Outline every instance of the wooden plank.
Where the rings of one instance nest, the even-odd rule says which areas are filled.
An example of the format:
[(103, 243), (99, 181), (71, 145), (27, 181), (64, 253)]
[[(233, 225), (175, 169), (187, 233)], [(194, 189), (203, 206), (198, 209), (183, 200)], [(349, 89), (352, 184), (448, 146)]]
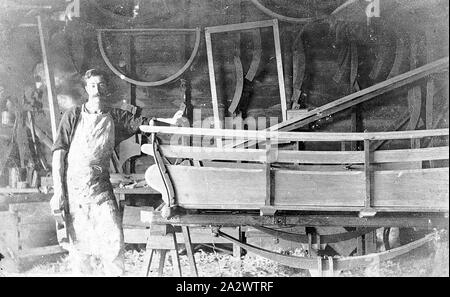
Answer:
[[(191, 240), (193, 244), (204, 243), (225, 244), (229, 244), (230, 242), (222, 238), (213, 236), (209, 228), (199, 229), (197, 228), (193, 230), (191, 227)], [(149, 236), (149, 229), (144, 229), (124, 228), (124, 243), (140, 244), (147, 243), (147, 239)], [(169, 249), (173, 248), (173, 239), (171, 234), (167, 235), (151, 235), (151, 241), (149, 244), (149, 248), (160, 249)], [(224, 232), (227, 232), (227, 234), (235, 234), (232, 236), (238, 236), (235, 228), (223, 228)], [(184, 244), (184, 239), (183, 234), (177, 232), (176, 235), (177, 243)]]
[(282, 163), (293, 163), (316, 164), (344, 164), (359, 163), (363, 163), (363, 152), (357, 151), (295, 151), (279, 150), (277, 153), (277, 162)]
[(364, 204), (366, 209), (372, 208), (371, 207), (373, 192), (372, 193), (373, 184), (372, 186), (373, 180), (371, 162), (372, 155), (370, 149), (370, 141), (365, 139), (364, 144), (364, 168), (365, 190), (365, 200)]
[(61, 247), (61, 246), (57, 245), (53, 245), (51, 246), (47, 246), (34, 248), (26, 250), (21, 251), (18, 255), (20, 258), (39, 257), (48, 256), (46, 255), (64, 254), (68, 252)]
[(442, 209), (449, 209), (449, 168), (433, 168), (431, 169), (406, 170), (374, 172), (374, 179), (375, 183), (374, 188), (374, 196), (373, 205), (376, 207), (416, 207)]
[(141, 211), (151, 211), (155, 209), (152, 207), (141, 207), (125, 206), (123, 212), (122, 223), (124, 227), (138, 227), (145, 228), (149, 226), (148, 224), (142, 222), (141, 219)]
[[(443, 71), (448, 68), (450, 58), (446, 57), (428, 64), (379, 83), (372, 86), (339, 99), (312, 110), (305, 115), (296, 119), (289, 120), (268, 128), (268, 130), (274, 131), (278, 130), (285, 131), (290, 131), (304, 126), (317, 120), (361, 103), (392, 90), (403, 86), (436, 72)], [(245, 141), (237, 145), (241, 145), (246, 143), (249, 141)], [(253, 145), (255, 142), (249, 142), (249, 145)]]
[[(182, 231), (186, 249), (191, 269), (192, 274), (197, 277), (198, 277), (198, 272), (194, 256), (194, 251), (193, 249), (189, 227), (186, 226), (182, 226)], [(176, 239), (176, 236), (173, 237)]]
[(284, 78), (283, 66), (281, 54), (282, 54), (281, 50), (280, 37), (279, 28), (277, 19), (273, 19), (273, 31), (275, 50), (276, 59), (277, 67), (278, 81), (281, 104), (282, 119), (285, 121), (287, 120), (287, 105)]
[[(373, 98), (386, 92), (400, 87), (436, 72), (448, 69), (449, 62), (449, 58), (447, 57), (436, 61), (394, 77), (357, 92), (356, 92), (315, 109), (311, 110), (308, 114), (302, 117), (281, 123), (270, 128), (270, 130), (292, 130), (303, 126), (316, 120), (363, 102)], [(311, 120), (307, 118), (311, 116)]]
[[(195, 160), (217, 160), (240, 161), (264, 162), (266, 158), (264, 150), (252, 149), (242, 149), (199, 147), (162, 145), (160, 148), (164, 156), (170, 158), (191, 158)], [(275, 162), (284, 163), (326, 164), (345, 164), (350, 163), (352, 164), (364, 162), (364, 152), (360, 151), (302, 151), (278, 150), (276, 154), (276, 158)], [(373, 161), (375, 163), (402, 162), (448, 159), (449, 147), (432, 147), (434, 148), (391, 150), (375, 151)], [(144, 144), (142, 147), (142, 151), (151, 155), (154, 153), (146, 148), (150, 145)]]
[(24, 224), (18, 224), (19, 240), (19, 245), (21, 248), (21, 250), (26, 250), (32, 248), (49, 246), (50, 245), (57, 245), (58, 243), (57, 235), (56, 232), (55, 223), (54, 221), (50, 223)]
[[(263, 150), (251, 149), (227, 149), (220, 147), (202, 147), (180, 146), (161, 145), (160, 148), (163, 155), (168, 158), (191, 158), (195, 160), (230, 160), (235, 161), (240, 160), (262, 162), (265, 160), (265, 153)], [(147, 144), (144, 144), (141, 149), (146, 154), (153, 156), (153, 151), (151, 145)]]
[(54, 92), (55, 88), (53, 75), (50, 68), (48, 59), (47, 52), (42, 23), (40, 14), (37, 18), (41, 48), (43, 59), (43, 63), (45, 75), (46, 84), (48, 101), (50, 113), (51, 124), (52, 138), (54, 142), (57, 135), (57, 127), (59, 123), (59, 108), (58, 103), (56, 97), (56, 93)]
[(185, 167), (186, 166), (168, 166), (169, 172), (175, 189), (175, 193), (179, 205), (182, 206), (186, 204), (196, 204), (200, 202), (203, 204), (219, 205), (221, 209), (233, 208), (239, 205), (248, 205), (263, 206), (265, 194), (265, 173), (264, 169), (239, 169), (217, 168)]
[(19, 220), (19, 224), (44, 224), (46, 223), (50, 225), (54, 228), (54, 218), (51, 212), (50, 206), (49, 202), (45, 201), (46, 202), (37, 202), (17, 203), (13, 203), (9, 204), (9, 208), (10, 212), (16, 212)]
[(348, 133), (314, 132), (289, 132), (261, 130), (244, 130), (222, 129), (189, 128), (185, 127), (168, 127), (143, 125), (139, 128), (146, 133), (155, 133), (179, 135), (196, 135), (211, 136), (231, 138), (241, 138), (249, 140), (256, 140), (264, 141), (269, 138), (273, 141), (322, 141), (326, 142), (357, 141), (372, 140), (405, 139), (420, 138), (438, 136), (449, 136), (449, 128), (441, 129), (406, 131), (378, 132)]
[(449, 146), (443, 147), (438, 147), (418, 149), (410, 149), (394, 150), (378, 151), (374, 152), (373, 162), (377, 163), (400, 162), (409, 162), (431, 160), (443, 160), (449, 158)]
[[(4, 246), (5, 249), (10, 249), (12, 253), (16, 253), (19, 249), (19, 241), (17, 225), (18, 225), (18, 220), (17, 215), (8, 211), (0, 212), (0, 247)], [(2, 251), (5, 252), (7, 251)]]
[[(416, 227), (428, 229), (436, 227), (439, 228), (448, 228), (449, 221), (444, 214), (438, 213), (432, 214), (428, 213), (422, 215), (418, 214), (404, 213), (389, 214), (379, 213), (374, 217), (365, 218), (361, 218), (354, 214), (342, 214), (331, 213), (327, 214), (304, 214), (277, 215), (276, 220), (286, 225), (307, 226), (333, 226), (342, 227), (342, 226), (355, 227)], [(151, 224), (156, 225), (171, 223), (177, 225), (183, 224), (192, 226), (201, 225), (232, 226), (250, 226), (273, 225), (275, 221), (273, 217), (262, 216), (249, 213), (238, 213), (230, 216), (230, 212), (221, 213), (207, 212), (200, 214), (188, 214), (181, 216), (171, 218), (170, 221), (161, 217), (160, 213), (156, 212), (152, 216)], [(148, 213), (146, 217), (151, 217)]]
[[(169, 172), (172, 178), (179, 205), (188, 208), (223, 209), (259, 209), (264, 206), (265, 196), (265, 169), (239, 169), (169, 166)], [(355, 207), (364, 207), (365, 187), (364, 171), (324, 172), (281, 170), (273, 170), (274, 178), (274, 205), (276, 209), (321, 210), (348, 210), (355, 211)], [(374, 193), (373, 206), (387, 209), (428, 211), (448, 209), (448, 168), (430, 169), (388, 171), (374, 172)]]
[[(207, 52), (208, 67), (209, 73), (211, 92), (213, 109), (214, 121), (214, 125), (215, 129), (222, 129), (220, 118), (218, 101), (216, 85), (215, 71), (214, 66), (214, 62), (212, 46), (211, 33), (205, 27), (205, 37)], [(218, 147), (222, 147), (222, 139), (216, 139)]]
[(223, 25), (217, 26), (205, 27), (205, 33), (209, 34), (216, 33), (228, 32), (246, 30), (255, 29), (265, 27), (270, 27), (274, 25), (274, 20), (268, 20), (266, 21), (262, 21), (250, 22), (234, 24)]

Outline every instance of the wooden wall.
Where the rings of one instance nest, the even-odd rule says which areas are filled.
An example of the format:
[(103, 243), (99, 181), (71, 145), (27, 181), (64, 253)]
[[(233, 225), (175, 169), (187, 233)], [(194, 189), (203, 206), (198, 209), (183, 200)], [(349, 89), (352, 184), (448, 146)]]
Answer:
[[(202, 119), (212, 115), (211, 95), (204, 38), (204, 27), (271, 19), (248, 0), (153, 0), (141, 1), (138, 17), (131, 22), (128, 15), (133, 7), (124, 5), (127, 1), (82, 0), (81, 17), (65, 23), (56, 21), (50, 17), (45, 23), (49, 39), (49, 58), (55, 71), (58, 100), (62, 111), (72, 104), (81, 103), (85, 98), (82, 86), (77, 81), (85, 70), (96, 67), (109, 71), (101, 58), (96, 39), (96, 28), (202, 28), (202, 37), (199, 52), (191, 68), (182, 76), (192, 82), (192, 104), (202, 112)], [(418, 39), (418, 66), (448, 55), (448, 2), (440, 0), (425, 1), (392, 0), (383, 2), (381, 18), (373, 21), (374, 32), (366, 32), (366, 20), (363, 9), (344, 11), (335, 19), (319, 22), (307, 29), (304, 40), (307, 60), (304, 88), (308, 95), (305, 103), (311, 107), (323, 105), (351, 92), (345, 75), (341, 81), (335, 82), (333, 78), (339, 67), (338, 59), (342, 44), (338, 44), (335, 30), (341, 21), (348, 25), (348, 34), (357, 45), (359, 58), (358, 79), (361, 87), (366, 87), (386, 79), (393, 62), (396, 41), (399, 37), (412, 36)], [(194, 38), (166, 34), (152, 37), (121, 35), (111, 36), (106, 34), (104, 46), (111, 61), (125, 73), (139, 80), (157, 80), (177, 71), (186, 61), (192, 50)], [(18, 97), (24, 88), (33, 84), (35, 74), (40, 72), (35, 67), (40, 61), (40, 51), (35, 28), (15, 30), (10, 37), (8, 55), (2, 50), (2, 66), (0, 75), (2, 82), (9, 81), (8, 72), (16, 77), (13, 91)], [(176, 112), (181, 102), (182, 93), (179, 80), (159, 87), (134, 87), (111, 73), (114, 85), (111, 103), (118, 106), (124, 101), (141, 106), (146, 116), (169, 117)], [(252, 56), (252, 39), (248, 33), (213, 34), (213, 43), (218, 91), (221, 111), (226, 110), (231, 101), (235, 85), (233, 55), (240, 55), (246, 73)], [(273, 39), (270, 30), (262, 30), (263, 55), (260, 70), (253, 84), (254, 92), (249, 105), (249, 116), (281, 117)], [(375, 131), (394, 129), (395, 122), (408, 108), (407, 96), (408, 88), (403, 88), (362, 105), (361, 110), (364, 130)], [(259, 0), (262, 4), (278, 13), (294, 17), (313, 17), (319, 13), (328, 14), (345, 1), (340, 0), (314, 1), (310, 0)], [(280, 21), (280, 33), (284, 67), (286, 94), (289, 99), (292, 92), (292, 49), (295, 39), (304, 25)], [(436, 92), (434, 105), (435, 117), (443, 113), (442, 120), (435, 124), (439, 127), (448, 127), (448, 74), (436, 78)], [(348, 111), (333, 116), (312, 127), (314, 130), (351, 131), (350, 115)], [(370, 79), (369, 75), (380, 54), (379, 47), (384, 46), (389, 50), (378, 78)], [(37, 115), (37, 124), (50, 133), (47, 103), (45, 99), (43, 113)], [(422, 91), (422, 107), (425, 111), (426, 82), (419, 81)], [(111, 16), (92, 3), (110, 9), (123, 16)], [(402, 73), (410, 69), (408, 57), (401, 68)], [(378, 38), (384, 34), (390, 35), (388, 42)], [(422, 118), (419, 129), (427, 119)], [(376, 36), (372, 41), (369, 34)], [(9, 68), (3, 61), (13, 66)]]

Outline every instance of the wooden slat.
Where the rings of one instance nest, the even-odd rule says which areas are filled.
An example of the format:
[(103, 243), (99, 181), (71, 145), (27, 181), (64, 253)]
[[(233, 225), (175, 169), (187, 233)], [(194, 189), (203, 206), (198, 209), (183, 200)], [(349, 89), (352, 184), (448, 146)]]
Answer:
[[(313, 121), (329, 115), (329, 110), (333, 109), (333, 113), (347, 108), (363, 102), (389, 91), (403, 86), (428, 75), (432, 73), (448, 69), (449, 65), (449, 58), (446, 57), (425, 65), (392, 78), (384, 81), (362, 90), (354, 93), (312, 110), (306, 115), (300, 118), (284, 122), (270, 128), (272, 130), (283, 130), (287, 128), (290, 130), (301, 127)], [(307, 120), (308, 117), (315, 117), (311, 120)]]
[[(260, 149), (239, 149), (207, 147), (173, 146), (163, 145), (160, 148), (164, 156), (170, 158), (191, 158), (195, 160), (216, 160), (239, 161), (264, 162), (266, 158), (265, 151)], [(364, 152), (360, 151), (301, 151), (279, 150), (274, 152), (275, 157), (275, 162), (284, 163), (325, 164), (356, 164), (364, 162)], [(387, 150), (379, 151), (374, 151), (373, 163), (406, 162), (448, 159), (449, 147), (438, 147), (418, 149)], [(145, 144), (140, 148), (145, 154), (153, 155), (151, 144)]]
[[(191, 239), (192, 243), (212, 243), (216, 244), (225, 243), (230, 243), (227, 241), (219, 237), (214, 237), (211, 232), (211, 229), (207, 228), (203, 228), (201, 229), (197, 228), (193, 229), (191, 227)], [(146, 243), (149, 235), (149, 229), (140, 229), (124, 227), (124, 242), (129, 243), (133, 243), (137, 244), (142, 243)], [(152, 240), (150, 246), (152, 248), (173, 248), (173, 240), (170, 235), (152, 235)], [(231, 234), (238, 236), (236, 228), (225, 227), (226, 233)], [(184, 243), (184, 238), (182, 234), (177, 232), (176, 237), (178, 243)]]
[(394, 150), (378, 151), (374, 152), (374, 162), (377, 163), (400, 162), (409, 162), (431, 160), (441, 160), (449, 158), (449, 146), (443, 147), (438, 147), (418, 149), (410, 149)]
[[(446, 57), (428, 64), (379, 83), (372, 86), (339, 99), (312, 110), (303, 116), (298, 118), (289, 120), (273, 126), (267, 129), (273, 131), (290, 131), (304, 126), (315, 121), (330, 115), (361, 103), (376, 97), (389, 91), (403, 86), (436, 72), (439, 72), (448, 69), (449, 63), (449, 58)], [(246, 140), (236, 145), (242, 145), (246, 143), (251, 146), (256, 143), (253, 141)]]
[(293, 163), (316, 164), (346, 164), (363, 163), (363, 151), (295, 151), (279, 150), (277, 153), (277, 162), (284, 163)]
[[(212, 46), (211, 33), (205, 27), (205, 37), (207, 52), (208, 67), (209, 73), (211, 92), (213, 109), (214, 121), (214, 128), (217, 129), (223, 128), (221, 126), (218, 101), (217, 95), (216, 82), (214, 66), (214, 62)], [(222, 139), (216, 139), (218, 147), (222, 147)]]
[(404, 139), (420, 138), (438, 136), (449, 136), (449, 128), (443, 129), (424, 130), (406, 131), (380, 132), (348, 133), (314, 132), (292, 132), (272, 131), (262, 130), (258, 131), (254, 130), (213, 129), (178, 127), (168, 127), (143, 125), (139, 128), (146, 133), (157, 133), (179, 135), (196, 135), (211, 136), (231, 138), (240, 138), (250, 140), (257, 139), (263, 141), (269, 138), (273, 141), (324, 141), (328, 142), (355, 141), (371, 140)]
[[(201, 147), (179, 146), (162, 145), (160, 148), (163, 155), (168, 158), (191, 158), (195, 160), (215, 160), (250, 161), (263, 162), (265, 159), (265, 153), (263, 150), (251, 149), (230, 149), (211, 147)], [(141, 148), (143, 153), (153, 156), (152, 144), (144, 144)]]
[(40, 41), (43, 60), (43, 65), (44, 67), (46, 84), (48, 101), (50, 113), (52, 137), (53, 141), (55, 141), (57, 136), (57, 127), (59, 123), (59, 118), (60, 118), (58, 102), (57, 102), (55, 90), (55, 84), (52, 71), (51, 72), (49, 61), (48, 62), (47, 49), (46, 44), (44, 36), (44, 32), (40, 14), (37, 17), (38, 28)]
[(281, 52), (280, 35), (279, 31), (278, 20), (274, 19), (273, 22), (273, 31), (275, 50), (276, 59), (277, 67), (278, 81), (280, 97), (282, 117), (283, 121), (287, 121), (287, 108), (286, 95), (284, 79), (283, 65), (282, 61)]
[(269, 27), (273, 26), (274, 22), (274, 20), (269, 20), (265, 21), (260, 21), (243, 23), (235, 24), (224, 25), (208, 27), (205, 27), (205, 33), (211, 34), (212, 33), (230, 32), (234, 31), (247, 30), (265, 27)]
[(370, 208), (371, 207), (373, 192), (372, 193), (373, 185), (373, 180), (371, 163), (372, 161), (372, 154), (370, 150), (370, 141), (365, 139), (364, 144), (364, 169), (365, 191), (365, 201), (364, 203), (366, 210)]
[(68, 252), (61, 247), (62, 246), (56, 245), (51, 245), (53, 246), (48, 246), (29, 249), (27, 250), (22, 251), (17, 255), (21, 258), (36, 257), (41, 257), (49, 255), (62, 254), (66, 253)]

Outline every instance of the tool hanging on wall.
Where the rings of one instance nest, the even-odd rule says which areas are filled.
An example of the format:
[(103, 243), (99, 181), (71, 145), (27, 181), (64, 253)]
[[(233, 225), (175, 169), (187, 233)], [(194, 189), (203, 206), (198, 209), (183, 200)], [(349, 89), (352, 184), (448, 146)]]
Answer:
[[(10, 187), (24, 188), (29, 187), (38, 187), (38, 170), (40, 166), (44, 171), (48, 171), (48, 167), (39, 148), (39, 144), (34, 129), (35, 125), (34, 123), (33, 112), (39, 111), (41, 105), (38, 98), (25, 94), (20, 100), (10, 97), (8, 99), (9, 112), (14, 115), (15, 120), (12, 128), (11, 135), (6, 151), (0, 160), (0, 168), (4, 174), (4, 167), (10, 162), (9, 179), (9, 183)], [(32, 141), (32, 147), (30, 144), (28, 134), (30, 134)], [(29, 132), (26, 127), (29, 126)], [(32, 94), (36, 95), (34, 91)]]

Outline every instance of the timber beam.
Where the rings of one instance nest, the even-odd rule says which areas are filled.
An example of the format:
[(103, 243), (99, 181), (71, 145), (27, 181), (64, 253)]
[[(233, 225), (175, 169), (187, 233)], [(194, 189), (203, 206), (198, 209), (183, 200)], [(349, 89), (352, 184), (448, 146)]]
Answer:
[(200, 214), (190, 214), (178, 215), (168, 218), (163, 218), (160, 212), (155, 211), (141, 210), (141, 222), (151, 224), (165, 224), (195, 226), (250, 226), (273, 225), (323, 226), (334, 227), (338, 226), (355, 227), (415, 227), (427, 229), (438, 228), (448, 228), (449, 222), (448, 216), (441, 214), (407, 214), (403, 213), (397, 214), (392, 213), (386, 214), (378, 214), (373, 217), (358, 217), (358, 213), (345, 215), (343, 214), (331, 214), (327, 215), (321, 214), (303, 214), (264, 216), (257, 214), (240, 214), (219, 212), (215, 213), (211, 212)]

